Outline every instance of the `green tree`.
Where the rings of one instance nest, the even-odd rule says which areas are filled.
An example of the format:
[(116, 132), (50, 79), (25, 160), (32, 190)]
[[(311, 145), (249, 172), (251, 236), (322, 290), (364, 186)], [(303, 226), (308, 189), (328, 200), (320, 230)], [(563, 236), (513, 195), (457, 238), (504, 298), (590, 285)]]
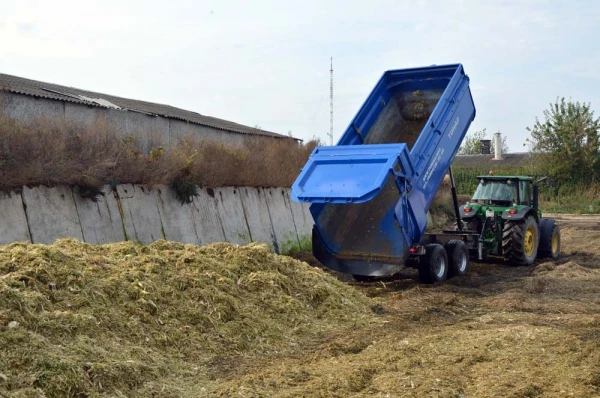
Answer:
[[(493, 154), (495, 150), (495, 143), (493, 138), (487, 138), (487, 132), (485, 127), (484, 129), (476, 131), (472, 133), (467, 133), (460, 148), (459, 147), (458, 155), (466, 155), (481, 154), (481, 140), (487, 139), (491, 140), (491, 153)], [(506, 136), (501, 137), (501, 145), (502, 153), (506, 153), (510, 150), (506, 141)]]
[(538, 163), (542, 171), (559, 180), (575, 179), (582, 182), (590, 182), (596, 180), (600, 171), (599, 142), (600, 118), (595, 118), (590, 103), (584, 103), (567, 101), (563, 98), (557, 99), (555, 104), (550, 104), (550, 108), (543, 112), (545, 121), (541, 122), (537, 117), (532, 128), (526, 128), (532, 135), (527, 140), (531, 149), (538, 157)]

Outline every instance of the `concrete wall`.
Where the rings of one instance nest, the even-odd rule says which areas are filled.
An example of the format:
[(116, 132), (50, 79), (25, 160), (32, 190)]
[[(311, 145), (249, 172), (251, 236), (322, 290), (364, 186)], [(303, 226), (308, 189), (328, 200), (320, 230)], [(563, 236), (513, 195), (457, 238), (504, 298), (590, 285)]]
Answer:
[(67, 187), (48, 188), (43, 186), (36, 188), (32, 188), (24, 187), (22, 194), (22, 199), (26, 215), (31, 238), (33, 242), (38, 243), (49, 244), (60, 238), (72, 237), (83, 241), (83, 233), (72, 190)]
[(285, 252), (310, 242), (312, 225), (308, 207), (290, 200), (290, 190), (281, 188), (265, 189), (244, 187), (240, 188), (226, 187), (213, 190), (201, 189), (191, 203), (180, 203), (171, 187), (157, 186), (152, 189), (139, 185), (126, 184), (117, 186), (116, 191), (111, 190), (108, 186), (104, 188), (104, 194), (95, 201), (81, 197), (76, 190), (68, 187), (24, 187), (21, 193), (0, 194), (0, 208), (5, 217), (0, 218), (0, 245), (20, 241), (48, 244), (65, 237), (72, 237), (94, 245), (128, 240), (148, 244), (160, 239), (203, 245), (223, 241), (242, 245), (252, 242), (266, 243), (278, 253)]
[[(276, 188), (265, 189), (263, 193), (267, 203), (276, 243), (276, 251), (281, 252), (286, 252), (292, 248), (300, 245), (301, 241), (296, 226), (291, 208), (289, 204), (289, 197), (290, 193), (288, 189)], [(303, 230), (307, 232), (301, 236), (311, 236), (311, 229)]]
[(84, 198), (74, 192), (73, 196), (80, 222), (84, 241), (91, 244), (97, 244), (105, 242), (116, 242), (125, 240), (125, 232), (121, 215), (120, 205), (120, 201), (116, 193), (111, 192), (108, 186), (104, 188), (105, 195), (101, 197), (95, 202), (89, 199)]
[(9, 193), (0, 193), (0, 213), (2, 216), (0, 219), (0, 244), (5, 245), (13, 242), (24, 241), (31, 241), (31, 238), (23, 201), (22, 197), (20, 193), (11, 192)]
[(138, 139), (144, 151), (147, 152), (158, 143), (175, 143), (184, 138), (191, 135), (199, 139), (234, 146), (238, 146), (250, 140), (268, 140), (268, 137), (237, 133), (163, 117), (153, 116), (138, 112), (103, 108), (74, 103), (35, 97), (13, 93), (3, 92), (0, 96), (0, 111), (6, 116), (25, 123), (35, 121), (42, 117), (52, 120), (62, 120), (73, 123), (82, 128), (88, 128), (100, 125), (117, 132), (124, 137), (133, 137)]

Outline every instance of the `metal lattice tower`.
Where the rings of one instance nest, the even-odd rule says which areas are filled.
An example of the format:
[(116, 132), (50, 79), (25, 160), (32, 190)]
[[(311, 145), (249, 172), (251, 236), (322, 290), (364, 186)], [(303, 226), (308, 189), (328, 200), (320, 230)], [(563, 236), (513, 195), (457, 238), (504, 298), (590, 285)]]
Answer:
[(329, 135), (330, 141), (330, 145), (333, 146), (333, 71), (332, 58), (331, 56), (330, 73), (330, 130)]

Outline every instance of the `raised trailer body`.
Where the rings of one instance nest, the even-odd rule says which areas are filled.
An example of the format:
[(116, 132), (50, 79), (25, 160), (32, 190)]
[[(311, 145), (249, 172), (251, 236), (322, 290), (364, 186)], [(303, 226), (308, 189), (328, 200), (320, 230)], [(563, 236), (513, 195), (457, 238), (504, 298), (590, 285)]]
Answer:
[(469, 86), (469, 80), (461, 64), (386, 71), (383, 75), (336, 145), (331, 147), (316, 147), (292, 187), (292, 199), (300, 202), (311, 203), (310, 211), (314, 220), (313, 235), (313, 253), (320, 262), (331, 269), (356, 275), (381, 276), (392, 274), (405, 264), (415, 246), (423, 242), (427, 221), (427, 214), (435, 195), (475, 116), (475, 108)]

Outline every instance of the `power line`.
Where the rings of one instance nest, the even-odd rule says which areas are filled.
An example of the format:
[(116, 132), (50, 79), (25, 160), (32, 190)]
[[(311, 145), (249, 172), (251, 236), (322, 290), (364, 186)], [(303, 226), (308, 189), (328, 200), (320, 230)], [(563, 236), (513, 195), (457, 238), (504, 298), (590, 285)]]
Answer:
[(333, 146), (333, 69), (332, 58), (331, 56), (330, 63), (331, 61), (330, 68), (330, 130), (329, 134), (330, 140), (330, 145)]

